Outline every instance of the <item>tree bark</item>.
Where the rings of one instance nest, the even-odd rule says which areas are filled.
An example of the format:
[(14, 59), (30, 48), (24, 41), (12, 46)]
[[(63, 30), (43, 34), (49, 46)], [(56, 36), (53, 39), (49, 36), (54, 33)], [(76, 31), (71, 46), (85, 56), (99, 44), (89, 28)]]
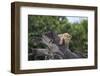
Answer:
[(47, 45), (49, 49), (50, 53), (50, 55), (51, 53), (53, 57), (52, 57), (53, 59), (55, 55), (54, 55), (56, 52), (56, 56), (57, 54), (60, 59), (69, 59), (80, 58), (80, 57), (69, 49), (66, 47), (68, 46), (62, 45), (59, 44), (60, 39), (56, 33), (51, 31), (48, 32), (46, 32), (46, 33), (42, 35), (42, 39), (43, 43)]

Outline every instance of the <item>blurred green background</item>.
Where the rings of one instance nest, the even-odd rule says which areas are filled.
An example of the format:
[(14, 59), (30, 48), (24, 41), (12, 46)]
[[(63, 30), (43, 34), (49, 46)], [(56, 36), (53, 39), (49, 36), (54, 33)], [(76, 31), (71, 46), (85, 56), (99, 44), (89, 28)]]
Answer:
[(84, 56), (85, 57), (87, 57), (88, 47), (88, 18), (84, 17), (77, 17), (71, 16), (73, 17), (59, 16), (50, 16), (34, 15), (28, 15), (28, 48), (30, 53), (30, 49), (33, 48), (43, 48), (47, 47), (47, 46), (41, 43), (41, 37), (44, 31), (45, 32), (50, 31), (48, 30), (54, 31), (58, 34), (61, 34), (66, 32), (70, 34), (71, 36), (72, 34), (72, 38), (71, 41), (69, 45), (70, 50), (74, 52), (78, 53)]

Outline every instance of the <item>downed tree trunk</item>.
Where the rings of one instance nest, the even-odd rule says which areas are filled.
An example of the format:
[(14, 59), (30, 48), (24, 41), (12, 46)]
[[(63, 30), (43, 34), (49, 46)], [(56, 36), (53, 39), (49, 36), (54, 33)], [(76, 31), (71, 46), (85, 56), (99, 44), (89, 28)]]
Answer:
[(64, 45), (59, 45), (60, 38), (58, 36), (55, 32), (50, 31), (45, 33), (42, 35), (42, 42), (47, 45), (49, 50), (49, 54), (51, 58), (49, 59), (57, 59), (55, 58), (60, 59), (67, 59), (80, 58), (80, 56), (79, 56), (73, 52)]

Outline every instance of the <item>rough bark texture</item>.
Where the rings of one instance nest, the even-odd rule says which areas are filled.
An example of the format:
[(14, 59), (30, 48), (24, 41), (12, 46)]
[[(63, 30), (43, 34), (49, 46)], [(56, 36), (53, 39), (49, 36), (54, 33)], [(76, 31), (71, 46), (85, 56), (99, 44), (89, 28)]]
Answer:
[(69, 59), (80, 58), (80, 56), (73, 52), (68, 48), (66, 47), (68, 46), (62, 45), (59, 44), (60, 39), (56, 33), (51, 31), (50, 31), (48, 32), (47, 32), (43, 34), (41, 40), (43, 41), (41, 42), (48, 46), (47, 48), (43, 49), (38, 49), (40, 48), (36, 49), (38, 48), (34, 49), (32, 48), (31, 50), (33, 51), (27, 55), (29, 55), (29, 60), (42, 60), (57, 59)]
[(67, 59), (76, 58), (80, 58), (78, 55), (72, 52), (71, 51), (71, 50), (66, 47), (68, 46), (63, 45), (59, 45), (59, 41), (60, 39), (56, 33), (54, 32), (48, 31), (50, 32), (45, 32), (47, 33), (43, 34), (42, 39), (43, 43), (47, 45), (49, 49), (49, 55), (51, 55), (51, 59), (57, 59), (55, 58), (60, 59)]

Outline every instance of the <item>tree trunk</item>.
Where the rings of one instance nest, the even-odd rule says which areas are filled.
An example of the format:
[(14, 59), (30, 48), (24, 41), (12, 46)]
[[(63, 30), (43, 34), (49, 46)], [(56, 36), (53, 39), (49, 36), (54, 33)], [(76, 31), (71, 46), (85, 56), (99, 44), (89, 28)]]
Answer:
[(53, 57), (51, 57), (55, 59), (55, 56), (55, 52), (56, 54), (57, 55), (59, 56), (56, 56), (56, 57), (60, 58), (61, 59), (69, 59), (80, 58), (80, 57), (69, 49), (68, 50), (67, 46), (63, 45), (59, 45), (60, 38), (58, 36), (55, 32), (48, 31), (50, 32), (46, 32), (46, 33), (42, 35), (42, 39), (43, 43), (47, 45), (49, 49), (50, 53), (50, 55), (51, 53)]

